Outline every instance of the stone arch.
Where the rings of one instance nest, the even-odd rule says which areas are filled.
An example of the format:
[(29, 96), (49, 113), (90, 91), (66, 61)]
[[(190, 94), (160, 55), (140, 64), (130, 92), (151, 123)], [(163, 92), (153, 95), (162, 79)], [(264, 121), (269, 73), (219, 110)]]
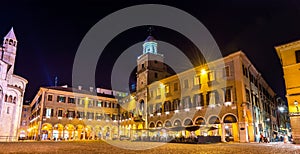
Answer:
[(155, 128), (155, 123), (154, 122), (150, 122), (149, 124), (149, 128)]
[(159, 120), (156, 122), (156, 127), (163, 127), (163, 122)]
[(206, 121), (204, 117), (200, 116), (199, 116), (197, 117), (196, 117), (194, 121), (194, 125), (205, 125), (206, 123)]
[(173, 126), (182, 126), (182, 121), (179, 119), (175, 119), (173, 123)]
[(170, 120), (166, 120), (164, 124), (164, 127), (172, 127), (172, 124)]
[(231, 113), (228, 113), (224, 115), (222, 119), (222, 122), (225, 123), (234, 123), (238, 122), (237, 117), (237, 116)]
[(220, 124), (220, 118), (219, 117), (215, 115), (211, 115), (208, 119), (207, 123), (208, 121), (208, 124)]
[(185, 126), (189, 126), (193, 125), (193, 122), (191, 118), (186, 118), (184, 121), (183, 125)]

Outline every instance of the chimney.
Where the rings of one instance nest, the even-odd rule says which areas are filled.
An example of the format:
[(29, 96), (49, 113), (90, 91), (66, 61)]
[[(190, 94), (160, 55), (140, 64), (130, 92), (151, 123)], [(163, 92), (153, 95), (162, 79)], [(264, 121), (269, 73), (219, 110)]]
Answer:
[(82, 90), (82, 86), (78, 86), (78, 90)]
[(93, 87), (90, 87), (90, 92), (93, 92)]

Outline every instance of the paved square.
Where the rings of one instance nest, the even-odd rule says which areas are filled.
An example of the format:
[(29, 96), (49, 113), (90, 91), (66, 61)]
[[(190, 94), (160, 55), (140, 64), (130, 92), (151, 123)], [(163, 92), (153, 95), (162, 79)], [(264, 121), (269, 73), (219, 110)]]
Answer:
[[(168, 143), (161, 145), (160, 143), (142, 142), (118, 141), (111, 141), (109, 144), (103, 141), (86, 141), (66, 142), (68, 141), (56, 142), (49, 141), (41, 142), (28, 142), (0, 143), (0, 153), (63, 153), (78, 153), (82, 154), (91, 153), (117, 153), (121, 154), (126, 153), (130, 154), (141, 153), (158, 154), (156, 153), (171, 154), (187, 154), (191, 153), (208, 154), (231, 154), (235, 153), (252, 154), (271, 154), (275, 153), (286, 154), (296, 154), (300, 153), (300, 145), (277, 143), (228, 143), (206, 144), (188, 144)], [(117, 144), (127, 148), (132, 149), (150, 146), (158, 146), (150, 149), (142, 150), (132, 150), (124, 149), (111, 145), (112, 144)]]

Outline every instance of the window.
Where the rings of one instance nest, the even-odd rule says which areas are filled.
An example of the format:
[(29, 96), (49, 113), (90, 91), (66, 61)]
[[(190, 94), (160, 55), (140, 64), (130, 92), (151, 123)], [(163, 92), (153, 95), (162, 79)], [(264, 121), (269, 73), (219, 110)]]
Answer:
[(61, 102), (65, 103), (66, 99), (66, 97), (62, 96), (57, 96), (57, 102)]
[(109, 108), (111, 107), (111, 103), (110, 102), (106, 102), (106, 107)]
[(75, 98), (69, 97), (68, 99), (68, 103), (76, 104), (75, 103)]
[(213, 105), (217, 104), (216, 96), (216, 92), (212, 91), (213, 92), (208, 92), (207, 95), (207, 102), (209, 105)]
[(144, 69), (144, 64), (142, 64), (142, 69)]
[(78, 118), (82, 118), (80, 119), (84, 118), (84, 112), (80, 111), (82, 112), (78, 111), (77, 114)]
[(188, 79), (184, 80), (184, 88), (189, 88), (188, 81)]
[(154, 76), (156, 77), (154, 78), (158, 78), (158, 73), (155, 72)]
[(103, 118), (102, 113), (97, 113), (96, 116), (97, 121), (98, 120), (102, 120)]
[(151, 90), (150, 93), (150, 99), (153, 98), (153, 90)]
[(158, 113), (162, 113), (162, 105), (163, 104), (159, 103), (157, 104), (156, 105), (156, 112)]
[(98, 100), (96, 104), (97, 107), (102, 107), (102, 101), (100, 101)]
[(174, 91), (178, 91), (178, 83), (176, 83), (178, 82), (174, 83)]
[(232, 102), (232, 89), (228, 88), (226, 88), (225, 93), (225, 100), (224, 98), (225, 102)]
[(190, 99), (190, 97), (187, 97), (183, 98), (184, 109), (188, 109), (188, 108), (192, 107)]
[(58, 117), (62, 117), (63, 113), (63, 111), (64, 110), (60, 109), (58, 111)]
[(168, 94), (169, 92), (169, 90), (170, 86), (168, 85), (166, 85), (165, 88), (165, 93)]
[(200, 83), (200, 76), (195, 76), (194, 79), (194, 85), (199, 85)]
[(171, 110), (171, 105), (170, 101), (165, 101), (164, 104), (164, 112), (167, 112)]
[(214, 81), (215, 79), (215, 75), (214, 71), (210, 71), (209, 73), (208, 71), (208, 81)]
[(194, 103), (196, 107), (203, 106), (204, 106), (203, 94), (196, 94), (194, 97)]
[(92, 120), (94, 119), (94, 113), (91, 112), (87, 112), (87, 119)]
[(75, 116), (75, 111), (72, 111), (68, 110), (67, 114), (69, 115), (66, 117), (70, 118), (74, 118)]
[(7, 107), (7, 114), (10, 114), (10, 107)]
[(250, 102), (250, 91), (248, 89), (244, 89), (246, 90), (246, 101)]
[(88, 100), (88, 107), (93, 107), (94, 105), (93, 104), (93, 100)]
[(173, 102), (173, 109), (175, 110), (179, 110), (180, 108), (180, 100), (179, 99), (175, 99)]
[(243, 65), (242, 64), (243, 74), (243, 75), (247, 77), (248, 79), (248, 69)]
[(230, 75), (230, 67), (229, 66), (225, 66), (223, 70), (223, 77), (229, 77)]
[(300, 50), (296, 50), (298, 51), (295, 51), (296, 61), (296, 63), (300, 63)]
[(53, 99), (53, 95), (49, 95), (47, 96), (48, 98), (47, 99), (48, 101), (52, 101)]
[(153, 106), (153, 104), (152, 104), (150, 105), (149, 106), (149, 113), (152, 114), (153, 114), (153, 109), (154, 111)]
[(46, 116), (45, 114), (46, 118), (50, 118), (51, 117), (51, 113), (52, 109), (51, 108), (47, 108), (46, 111)]
[(157, 88), (157, 96), (160, 96), (161, 94), (161, 88), (159, 88), (161, 87)]

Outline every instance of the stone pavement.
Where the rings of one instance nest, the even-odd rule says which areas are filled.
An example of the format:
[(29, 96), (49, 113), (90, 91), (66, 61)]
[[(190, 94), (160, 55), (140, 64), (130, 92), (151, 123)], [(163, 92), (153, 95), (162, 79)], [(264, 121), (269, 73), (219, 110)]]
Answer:
[[(192, 153), (201, 154), (236, 154), (240, 153), (245, 154), (273, 154), (277, 153), (282, 154), (300, 154), (300, 145), (279, 143), (228, 143), (206, 144), (189, 144), (167, 143), (166, 144), (146, 142), (115, 141), (111, 141), (107, 143), (103, 141), (74, 141), (70, 142), (66, 141), (56, 142), (51, 141), (39, 142), (28, 142), (23, 142), (0, 143), (0, 153), (49, 153), (53, 154), (58, 153), (78, 153), (82, 154), (91, 153), (98, 153), (121, 154), (126, 153), (131, 154), (140, 153), (159, 154), (157, 153), (166, 154), (188, 154)], [(134, 149), (144, 149), (142, 150), (132, 150)]]

